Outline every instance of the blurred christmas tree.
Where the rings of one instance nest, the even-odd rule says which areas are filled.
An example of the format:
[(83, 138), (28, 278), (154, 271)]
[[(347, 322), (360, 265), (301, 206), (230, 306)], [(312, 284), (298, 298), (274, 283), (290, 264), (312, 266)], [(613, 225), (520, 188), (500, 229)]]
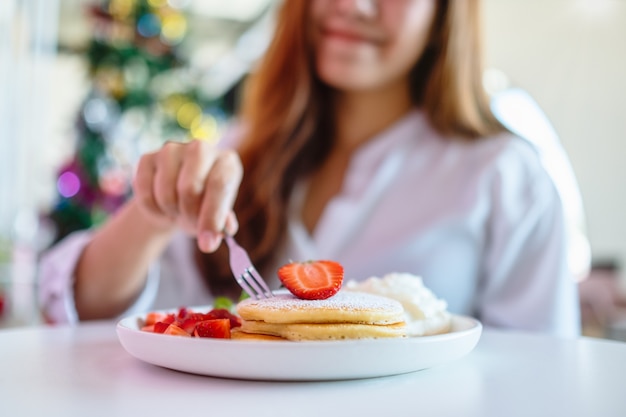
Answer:
[(57, 182), (58, 202), (49, 215), (55, 228), (55, 242), (74, 231), (99, 225), (130, 196), (132, 178), (135, 164), (141, 154), (158, 148), (167, 140), (183, 141), (193, 139), (216, 140), (221, 125), (230, 115), (224, 108), (222, 99), (211, 99), (203, 96), (180, 51), (188, 30), (188, 21), (184, 11), (186, 1), (160, 0), (105, 0), (90, 8), (89, 14), (93, 22), (93, 36), (86, 51), (92, 87), (83, 104), (77, 120), (78, 138), (74, 158), (61, 168)]

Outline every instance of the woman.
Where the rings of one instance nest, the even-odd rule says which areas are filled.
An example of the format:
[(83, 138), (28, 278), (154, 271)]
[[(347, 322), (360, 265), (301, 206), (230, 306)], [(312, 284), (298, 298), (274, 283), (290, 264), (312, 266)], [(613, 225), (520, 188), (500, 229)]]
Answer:
[[(220, 243), (224, 233), (235, 234), (271, 286), (276, 286), (275, 270), (289, 260), (330, 258), (343, 263), (347, 279), (361, 279), (394, 271), (421, 274), (426, 285), (448, 302), (451, 312), (477, 316), (488, 326), (542, 331), (569, 336), (578, 334), (577, 296), (565, 262), (566, 245), (562, 209), (555, 188), (529, 144), (507, 133), (491, 114), (481, 83), (479, 1), (395, 0), (314, 0), (307, 2), (286, 0), (280, 11), (274, 40), (247, 87), (241, 117), (241, 129), (223, 140), (219, 149), (197, 141), (186, 144), (170, 143), (140, 160), (135, 181), (135, 197), (99, 231), (78, 234), (51, 251), (42, 264), (42, 303), (53, 320), (69, 320), (113, 317), (131, 310), (206, 303), (217, 294), (235, 295), (238, 290), (228, 267), (226, 249)], [(197, 238), (197, 248), (180, 235), (178, 229)]]

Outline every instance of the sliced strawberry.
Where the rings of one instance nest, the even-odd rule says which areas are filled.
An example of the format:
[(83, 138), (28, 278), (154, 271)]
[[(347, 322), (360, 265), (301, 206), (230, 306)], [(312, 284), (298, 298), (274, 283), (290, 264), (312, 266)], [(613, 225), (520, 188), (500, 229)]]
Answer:
[(156, 333), (164, 333), (171, 323), (159, 322), (157, 322), (154, 324), (153, 331)]
[(150, 324), (152, 325), (146, 325), (141, 328), (142, 331), (150, 332), (154, 332), (154, 324)]
[(229, 339), (231, 337), (230, 332), (230, 320), (226, 318), (222, 319), (215, 319), (203, 321), (197, 324), (194, 331), (194, 336), (198, 337), (211, 338), (225, 338)]
[(153, 325), (155, 323), (160, 321), (164, 321), (168, 314), (156, 312), (150, 312), (146, 315), (145, 322), (145, 326)]
[(216, 318), (211, 316), (210, 314), (196, 313), (187, 314), (187, 315), (184, 319), (177, 321), (177, 325), (182, 328), (192, 335), (197, 323), (207, 320), (211, 319)]
[(286, 288), (295, 296), (302, 299), (326, 299), (337, 293), (341, 287), (343, 279), (344, 273), (342, 265), (334, 261), (322, 260), (316, 261), (294, 262), (284, 265), (278, 270), (278, 277)]
[(173, 335), (178, 336), (191, 337), (191, 335), (183, 329), (178, 326), (174, 324), (170, 324), (165, 331), (164, 334)]
[(175, 322), (176, 318), (174, 313), (170, 313), (172, 314), (167, 314), (161, 321), (165, 323), (171, 324), (171, 323)]
[(193, 312), (185, 307), (180, 307), (176, 316), (176, 320), (182, 320), (189, 314)]
[(230, 338), (230, 328), (241, 326), (241, 319), (227, 309), (223, 308), (215, 308), (206, 313), (197, 312), (186, 307), (180, 307), (177, 312), (168, 314), (160, 312), (150, 312), (138, 323), (142, 331), (173, 335), (202, 337), (223, 338)]
[(230, 328), (240, 327), (242, 323), (240, 318), (229, 311), (229, 310), (221, 308), (216, 308), (218, 309), (213, 309), (206, 314), (211, 319), (222, 319), (226, 318), (230, 320)]

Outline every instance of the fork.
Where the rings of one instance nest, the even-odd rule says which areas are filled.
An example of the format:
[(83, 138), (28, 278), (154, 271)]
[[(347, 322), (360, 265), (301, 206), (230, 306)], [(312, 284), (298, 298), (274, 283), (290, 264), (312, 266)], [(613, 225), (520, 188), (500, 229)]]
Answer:
[(273, 294), (261, 276), (256, 270), (247, 253), (235, 240), (232, 236), (225, 234), (224, 238), (229, 248), (229, 258), (231, 270), (237, 282), (240, 286), (252, 299), (272, 298)]

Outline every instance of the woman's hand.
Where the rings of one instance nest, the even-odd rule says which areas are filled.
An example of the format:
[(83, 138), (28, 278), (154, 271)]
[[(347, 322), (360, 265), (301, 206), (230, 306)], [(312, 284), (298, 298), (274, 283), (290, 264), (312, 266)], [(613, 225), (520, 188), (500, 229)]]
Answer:
[(206, 252), (215, 251), (219, 246), (224, 233), (233, 234), (237, 231), (238, 226), (233, 207), (243, 173), (242, 164), (236, 152), (228, 150), (220, 150), (207, 142), (195, 140), (187, 143), (168, 142), (158, 151), (145, 155), (140, 159), (134, 182), (135, 200), (143, 214), (158, 227), (167, 228), (177, 226), (192, 235), (197, 236), (199, 248)]

